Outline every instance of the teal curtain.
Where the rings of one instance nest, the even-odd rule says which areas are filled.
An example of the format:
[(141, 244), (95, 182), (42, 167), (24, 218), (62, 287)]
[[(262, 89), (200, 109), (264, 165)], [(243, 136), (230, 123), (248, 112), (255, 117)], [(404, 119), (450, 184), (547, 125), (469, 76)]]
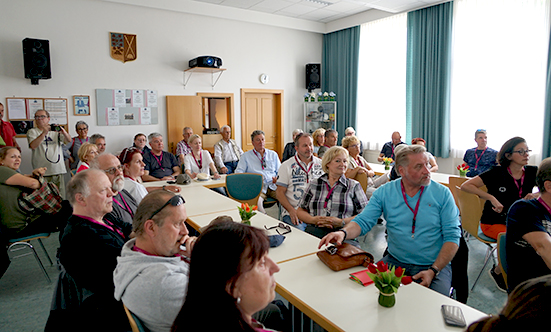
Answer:
[(448, 158), (450, 150), (450, 81), (453, 1), (408, 13), (406, 104), (406, 142), (410, 142), (413, 137), (423, 137), (427, 142), (427, 150), (431, 152), (438, 157)]
[(544, 127), (543, 136), (542, 155), (542, 159), (549, 157), (551, 157), (551, 32), (550, 35), (550, 39), (548, 49), (548, 58), (547, 71), (546, 90), (544, 114)]
[(358, 87), (358, 70), (360, 26), (358, 26), (323, 35), (323, 43), (321, 92), (335, 92), (337, 104), (336, 128), (339, 133), (339, 141), (344, 135), (344, 129), (349, 126), (356, 127), (357, 85)]

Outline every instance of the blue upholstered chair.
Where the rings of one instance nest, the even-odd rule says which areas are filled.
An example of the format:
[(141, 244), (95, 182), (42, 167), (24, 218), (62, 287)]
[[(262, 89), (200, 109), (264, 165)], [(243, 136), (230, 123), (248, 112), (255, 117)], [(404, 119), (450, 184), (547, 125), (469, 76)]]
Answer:
[(258, 199), (262, 191), (263, 181), (262, 175), (254, 173), (234, 173), (226, 176), (226, 190), (229, 197), (242, 203), (247, 203), (250, 205), (258, 205)]
[(508, 268), (506, 256), (506, 233), (500, 233), (498, 236), (497, 241), (497, 245), (498, 259), (499, 263), (501, 266), (503, 277), (506, 285), (508, 288), (507, 276)]

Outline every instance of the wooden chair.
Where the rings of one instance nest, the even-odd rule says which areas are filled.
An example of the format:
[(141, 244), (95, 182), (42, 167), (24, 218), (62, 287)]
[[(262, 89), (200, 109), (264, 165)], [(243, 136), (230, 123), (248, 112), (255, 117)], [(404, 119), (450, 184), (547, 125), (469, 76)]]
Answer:
[(37, 240), (42, 248), (51, 266), (53, 265), (53, 263), (41, 239), (44, 238), (48, 238), (50, 235), (50, 233), (38, 233), (40, 234), (30, 235), (25, 237), (8, 239), (8, 243), (9, 245), (7, 249), (8, 253), (11, 252), (16, 252), (27, 248), (31, 250), (31, 252), (12, 257), (11, 259), (27, 256), (33, 254), (38, 264), (46, 278), (50, 284), (51, 280), (47, 272), (34, 247), (29, 241)]
[(261, 174), (251, 173), (234, 173), (226, 176), (226, 184), (225, 186), (228, 196), (233, 199), (242, 203), (247, 203), (252, 206), (258, 204), (258, 199), (262, 191), (263, 182), (263, 178)]
[(359, 182), (362, 187), (364, 192), (365, 192), (368, 186), (368, 177), (366, 173), (359, 173), (359, 171), (354, 179)]
[(497, 246), (498, 260), (502, 270), (502, 275), (504, 279), (505, 283), (508, 289), (507, 275), (508, 269), (508, 268), (506, 256), (506, 233), (501, 233), (498, 235), (497, 242)]
[(468, 180), (468, 178), (462, 177), (450, 176), (449, 179), (449, 187), (452, 194), (454, 198), (456, 205), (459, 209), (461, 214), (461, 212), (458, 200), (458, 190), (459, 192), (461, 186), (464, 182)]
[(479, 198), (479, 196), (459, 190), (458, 193), (458, 200), (461, 213), (461, 224), (463, 228), (467, 233), (483, 243), (488, 247), (483, 266), (471, 289), (472, 292), (491, 257), (495, 265), (495, 259), (492, 255), (496, 249), (495, 245), (498, 241), (484, 235), (480, 227), (480, 218), (481, 218), (484, 205), (484, 201)]
[(123, 304), (123, 306), (130, 324), (132, 331), (133, 332), (147, 332), (149, 331), (143, 324), (140, 319), (136, 316)]

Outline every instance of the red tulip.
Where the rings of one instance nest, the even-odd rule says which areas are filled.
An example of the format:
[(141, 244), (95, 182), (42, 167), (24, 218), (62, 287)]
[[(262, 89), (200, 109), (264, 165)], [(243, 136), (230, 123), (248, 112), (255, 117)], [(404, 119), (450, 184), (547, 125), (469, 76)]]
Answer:
[(380, 260), (377, 264), (377, 267), (378, 271), (382, 273), (387, 271), (388, 269), (388, 265), (381, 261)]
[(256, 211), (258, 208), (255, 204), (252, 208), (253, 211)]
[(241, 205), (241, 209), (245, 210), (245, 203), (242, 203)]
[(408, 285), (409, 284), (413, 281), (411, 276), (406, 276), (401, 279), (401, 283), (404, 285)]
[(466, 170), (470, 168), (469, 167), (467, 164), (464, 169)]
[(397, 267), (395, 270), (395, 276), (397, 277), (401, 277), (403, 275), (403, 271), (402, 267)]
[(369, 272), (373, 274), (377, 274), (377, 268), (375, 264), (369, 264), (368, 269)]

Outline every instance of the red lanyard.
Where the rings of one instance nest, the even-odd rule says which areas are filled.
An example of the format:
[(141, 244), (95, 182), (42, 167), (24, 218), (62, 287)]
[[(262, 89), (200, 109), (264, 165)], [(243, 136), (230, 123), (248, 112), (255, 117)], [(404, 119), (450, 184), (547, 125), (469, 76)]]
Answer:
[(550, 215), (551, 213), (551, 208), (541, 197), (541, 195), (537, 200), (546, 208), (549, 213)]
[(487, 150), (487, 146), (480, 155), (480, 156), (477, 157), (476, 154), (476, 149), (474, 153), (475, 155), (476, 160), (475, 165), (475, 170), (477, 170), (478, 164), (482, 156), (485, 152)]
[(357, 159), (355, 157), (354, 159), (359, 166), (364, 167), (365, 167), (360, 158), (359, 159), (359, 155)]
[(303, 167), (296, 155), (294, 157), (296, 161), (296, 162), (299, 166), (306, 174), (307, 184), (309, 181), (309, 172), (310, 172), (314, 164), (312, 160), (312, 162), (307, 170)]
[(514, 178), (510, 169), (510, 167), (507, 167), (507, 169), (519, 191), (519, 198), (522, 198), (522, 188), (524, 181), (525, 175), (525, 171), (523, 166), (522, 170), (523, 172), (522, 174), (520, 186), (518, 183), (516, 179)]
[(339, 180), (337, 180), (337, 181), (333, 187), (331, 189), (327, 182), (324, 182), (328, 191), (329, 191), (327, 196), (326, 197), (323, 208), (327, 208), (328, 202), (331, 197), (334, 190), (337, 186)]
[(194, 160), (196, 164), (199, 169), (199, 172), (201, 172), (203, 163), (202, 162), (202, 151), (200, 151), (199, 154), (200, 159), (198, 162), (194, 155), (192, 151), (192, 155), (193, 159)]
[(120, 196), (121, 199), (124, 204), (124, 206), (114, 197), (113, 196), (113, 201), (114, 201), (125, 210), (129, 213), (132, 218), (134, 216), (132, 211), (127, 203), (123, 197), (121, 193), (119, 193), (118, 196)]
[[(80, 144), (82, 145), (82, 139), (81, 141), (80, 137), (78, 137), (79, 139)], [(87, 136), (86, 141), (87, 143), (89, 139), (89, 138)]]
[(158, 157), (152, 152), (152, 156), (156, 159), (162, 171), (163, 170), (164, 172), (164, 168), (162, 166), (163, 153), (161, 152), (160, 158)]
[(125, 237), (123, 233), (117, 228), (113, 224), (106, 220), (104, 220), (102, 221), (106, 224), (103, 224), (89, 217), (80, 215), (74, 215), (76, 216), (89, 221), (91, 222), (107, 228), (113, 231), (118, 233), (124, 240), (125, 238)]
[(416, 218), (418, 211), (420, 203), (421, 197), (423, 193), (425, 187), (421, 187), (419, 197), (416, 204), (415, 210), (410, 207), (407, 200), (405, 190), (402, 182), (401, 185), (401, 189), (403, 196), (405, 202), (407, 206), (411, 211), (413, 213), (412, 230), (412, 239), (414, 236), (416, 224)]
[(261, 163), (261, 166), (264, 171), (265, 165), (265, 157), (263, 154), (260, 158), (260, 153), (259, 153), (255, 150), (253, 149), (254, 154), (255, 154)]

